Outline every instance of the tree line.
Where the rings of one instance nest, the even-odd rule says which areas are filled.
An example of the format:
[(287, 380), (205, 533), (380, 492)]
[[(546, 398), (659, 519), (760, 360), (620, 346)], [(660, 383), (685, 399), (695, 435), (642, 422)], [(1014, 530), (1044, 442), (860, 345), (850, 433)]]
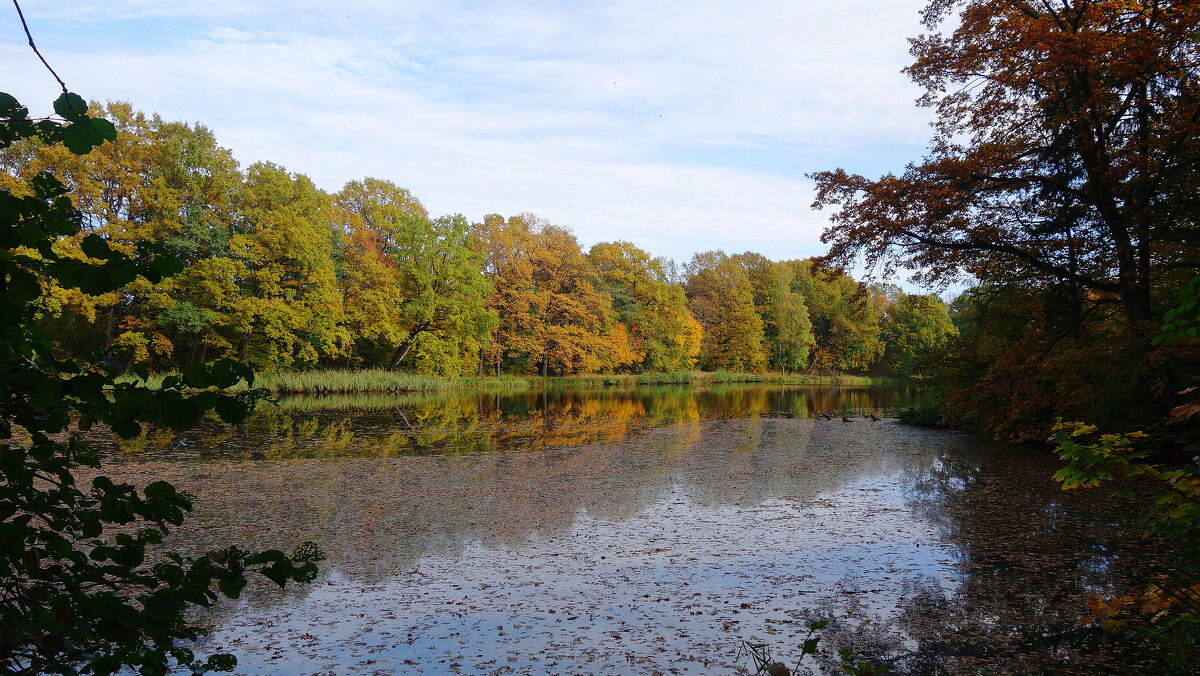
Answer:
[(956, 333), (946, 304), (935, 296), (906, 294), (894, 286), (860, 284), (840, 270), (822, 268), (810, 260), (772, 261), (757, 253), (700, 252), (685, 264), (654, 257), (628, 241), (602, 242), (584, 250), (570, 230), (528, 213), (512, 216), (488, 215), (476, 224), (459, 215), (432, 217), (411, 191), (375, 177), (352, 181), (335, 193), (324, 192), (305, 176), (266, 161), (242, 168), (206, 127), (143, 115), (124, 102), (92, 107), (116, 126), (118, 137), (85, 156), (29, 138), (0, 154), (0, 187), (29, 194), (31, 178), (47, 170), (63, 181), (84, 219), (82, 231), (53, 244), (58, 254), (89, 261), (84, 239), (97, 234), (114, 250), (140, 261), (164, 252), (180, 261), (184, 270), (155, 285), (139, 279), (107, 293), (91, 294), (47, 281), (38, 319), (61, 344), (91, 346), (123, 364), (161, 370), (230, 356), (261, 370), (323, 368), (386, 368), (441, 375), (521, 373), (543, 374), (671, 372), (690, 369), (793, 372), (816, 368), (910, 374), (924, 356)]

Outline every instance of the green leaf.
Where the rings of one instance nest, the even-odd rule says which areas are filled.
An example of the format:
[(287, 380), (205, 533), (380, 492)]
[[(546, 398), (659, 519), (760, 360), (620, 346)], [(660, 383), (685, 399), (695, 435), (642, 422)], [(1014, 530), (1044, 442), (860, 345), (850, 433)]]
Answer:
[(243, 402), (233, 397), (223, 397), (217, 399), (215, 405), (215, 410), (223, 422), (230, 424), (238, 424), (244, 421), (251, 410), (249, 406)]
[(54, 102), (53, 107), (56, 113), (66, 119), (71, 120), (81, 120), (86, 118), (88, 107), (86, 102), (83, 98), (76, 94), (68, 92), (63, 92)]
[(148, 498), (155, 499), (161, 499), (174, 496), (177, 492), (173, 485), (165, 481), (157, 481), (147, 485), (143, 491), (144, 495)]
[(104, 142), (104, 138), (88, 121), (75, 121), (63, 129), (62, 143), (73, 153), (79, 155), (87, 154), (94, 148)]
[(27, 116), (27, 109), (19, 103), (17, 99), (11, 95), (0, 91), (0, 116), (11, 119), (15, 117), (23, 117)]
[(81, 248), (84, 254), (92, 258), (97, 258), (105, 260), (110, 260), (114, 258), (119, 258), (121, 255), (113, 251), (106, 240), (101, 236), (94, 234), (89, 234), (81, 241)]

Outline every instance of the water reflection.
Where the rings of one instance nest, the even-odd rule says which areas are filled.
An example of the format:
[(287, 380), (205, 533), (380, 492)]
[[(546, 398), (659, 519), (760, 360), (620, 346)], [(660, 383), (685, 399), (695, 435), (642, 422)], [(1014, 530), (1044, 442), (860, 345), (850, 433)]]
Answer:
[(826, 638), (908, 673), (1093, 673), (1138, 668), (1129, 647), (1075, 625), (1088, 595), (1122, 587), (1149, 555), (1135, 536), (1112, 525), (1114, 507), (1085, 492), (1062, 493), (1050, 480), (1054, 465), (1043, 453), (982, 443), (970, 435), (908, 428), (889, 421), (813, 419), (813, 411), (874, 411), (897, 405), (904, 393), (737, 387), (700, 392), (677, 388), (614, 392), (356, 399), (325, 410), (311, 400), (289, 400), (237, 430), (216, 429), (209, 438), (148, 438), (135, 452), (110, 454), (109, 470), (140, 481), (162, 476), (203, 497), (194, 519), (174, 536), (173, 546), (199, 552), (230, 539), (257, 548), (315, 539), (330, 556), (318, 584), (282, 595), (261, 588), (218, 611), (211, 645), (243, 655), (242, 673), (738, 673), (732, 650), (738, 637), (770, 642), (778, 656), (795, 660), (808, 620), (833, 618)]
[(212, 422), (181, 436), (162, 429), (131, 441), (103, 439), (129, 453), (238, 456), (265, 459), (339, 457), (374, 457), (535, 449), (607, 441), (620, 441), (645, 428), (703, 420), (768, 416), (806, 418), (825, 411), (853, 417), (906, 405), (914, 395), (906, 388), (847, 388), (837, 387), (773, 388), (739, 385), (723, 385), (706, 388), (672, 386), (586, 391), (555, 390), (509, 393), (444, 392), (397, 395), (369, 394), (282, 398), (278, 406), (263, 405), (251, 419), (237, 428)]

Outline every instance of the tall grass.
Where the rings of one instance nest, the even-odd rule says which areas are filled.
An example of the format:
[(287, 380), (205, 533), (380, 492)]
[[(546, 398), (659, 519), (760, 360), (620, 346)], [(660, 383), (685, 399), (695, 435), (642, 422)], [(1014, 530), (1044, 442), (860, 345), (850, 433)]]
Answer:
[[(387, 371), (382, 369), (350, 370), (281, 371), (257, 373), (254, 385), (279, 394), (328, 394), (381, 392), (388, 393), (458, 390), (518, 390), (552, 388), (590, 389), (647, 385), (689, 385), (700, 386), (731, 383), (756, 383), (789, 385), (830, 384), (848, 386), (864, 386), (895, 382), (895, 379), (862, 376), (798, 375), (732, 373), (724, 371), (627, 374), (593, 374), (543, 377), (535, 376), (470, 376), (453, 378)], [(152, 375), (146, 384), (152, 388), (160, 386), (165, 374)], [(233, 389), (245, 389), (243, 385)]]

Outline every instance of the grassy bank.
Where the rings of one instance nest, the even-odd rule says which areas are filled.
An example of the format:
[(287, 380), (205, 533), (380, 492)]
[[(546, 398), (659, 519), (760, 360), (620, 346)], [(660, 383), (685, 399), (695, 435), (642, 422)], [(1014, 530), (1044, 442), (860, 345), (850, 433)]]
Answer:
[[(654, 373), (630, 375), (598, 374), (544, 377), (534, 376), (472, 376), (452, 378), (393, 372), (377, 369), (346, 371), (331, 370), (262, 372), (257, 375), (255, 385), (280, 394), (319, 394), (385, 392), (413, 392), (453, 390), (508, 391), (554, 388), (584, 389), (622, 387), (630, 388), (643, 385), (687, 385), (700, 386), (729, 383), (749, 383), (791, 385), (825, 384), (847, 386), (862, 386), (893, 383), (897, 379), (846, 375), (798, 375), (703, 372)], [(162, 375), (151, 378), (150, 387), (157, 387), (161, 382)]]

